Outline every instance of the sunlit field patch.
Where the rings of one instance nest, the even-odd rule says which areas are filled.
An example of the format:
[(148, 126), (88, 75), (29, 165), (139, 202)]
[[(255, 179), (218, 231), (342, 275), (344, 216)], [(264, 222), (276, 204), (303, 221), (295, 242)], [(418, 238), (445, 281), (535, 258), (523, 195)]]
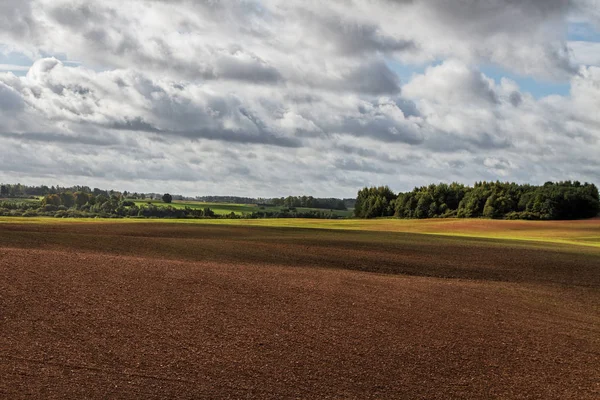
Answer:
[(506, 240), (535, 241), (562, 244), (567, 244), (600, 248), (600, 219), (595, 219), (572, 221), (517, 221), (474, 219), (440, 219), (418, 220), (381, 219), (367, 220), (349, 219), (335, 220), (313, 219), (186, 219), (179, 220), (171, 219), (72, 219), (38, 218), (0, 217), (0, 223), (34, 223), (45, 224), (68, 223), (152, 223), (175, 224), (198, 224), (213, 225), (319, 229), (413, 233), (437, 235), (473, 237)]
[[(171, 203), (167, 204), (158, 200), (136, 200), (135, 204), (139, 207), (150, 204), (160, 207), (170, 206), (181, 209), (188, 207), (192, 209), (202, 209), (209, 208), (217, 215), (225, 215), (233, 213), (237, 215), (250, 214), (254, 212), (278, 212), (287, 207), (271, 206), (262, 206), (255, 204), (218, 203), (190, 201), (181, 201), (175, 200)], [(307, 208), (299, 207), (295, 209), (299, 212), (317, 211), (324, 212), (330, 212), (335, 215), (341, 217), (351, 217), (352, 211), (348, 210), (333, 210), (313, 208)]]

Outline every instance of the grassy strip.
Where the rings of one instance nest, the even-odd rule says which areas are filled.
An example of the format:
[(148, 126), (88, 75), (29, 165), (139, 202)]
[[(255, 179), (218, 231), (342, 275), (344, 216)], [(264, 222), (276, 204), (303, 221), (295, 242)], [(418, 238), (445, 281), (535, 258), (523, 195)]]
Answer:
[(139, 207), (150, 204), (159, 207), (171, 206), (178, 209), (182, 209), (187, 207), (193, 209), (200, 209), (209, 208), (219, 215), (224, 215), (233, 212), (237, 214), (245, 213), (249, 213), (260, 210), (256, 205), (236, 204), (212, 203), (181, 201), (174, 201), (168, 204), (161, 201), (136, 200), (134, 203)]
[[(158, 207), (164, 207), (169, 205), (175, 208), (182, 209), (188, 207), (192, 209), (200, 209), (209, 208), (218, 215), (226, 215), (232, 212), (238, 215), (255, 212), (277, 212), (288, 208), (275, 206), (271, 207), (261, 207), (255, 204), (213, 203), (189, 201), (173, 201), (172, 203), (168, 204), (161, 201), (137, 200), (133, 202), (139, 207), (150, 204), (152, 204)], [(322, 212), (331, 212), (335, 215), (342, 217), (351, 217), (352, 211), (335, 210), (331, 211), (327, 209), (307, 208), (300, 207), (295, 209), (299, 212), (317, 211)]]

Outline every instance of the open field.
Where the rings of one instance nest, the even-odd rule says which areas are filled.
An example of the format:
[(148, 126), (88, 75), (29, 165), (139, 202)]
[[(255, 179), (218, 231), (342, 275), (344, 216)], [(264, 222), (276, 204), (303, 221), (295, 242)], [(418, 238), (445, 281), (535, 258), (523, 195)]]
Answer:
[(213, 203), (189, 201), (181, 201), (175, 200), (171, 203), (167, 204), (162, 201), (138, 200), (133, 201), (137, 206), (141, 206), (149, 204), (152, 204), (159, 207), (171, 206), (175, 208), (184, 208), (188, 207), (194, 209), (200, 209), (209, 208), (214, 211), (218, 215), (224, 215), (233, 212), (237, 214), (248, 213), (259, 211), (259, 207), (257, 205), (249, 204), (219, 203)]
[(594, 399), (600, 397), (600, 272), (599, 221), (547, 222), (464, 220), (403, 221), (244, 220), (158, 221), (106, 221), (3, 218), (0, 227), (0, 398), (122, 398), (126, 399), (197, 398), (428, 398), (484, 398)]
[(379, 232), (416, 233), (422, 234), (524, 241), (574, 245), (600, 248), (600, 218), (574, 221), (517, 221), (478, 219), (428, 219), (424, 220), (380, 219), (371, 220), (357, 219), (338, 220), (316, 219), (219, 219), (158, 220), (154, 219), (64, 219), (42, 218), (0, 217), (0, 223), (39, 224), (124, 223), (147, 223), (188, 224), (234, 226), (309, 229), (343, 230)]
[[(146, 205), (150, 203), (157, 206), (165, 206), (170, 205), (176, 208), (183, 208), (188, 207), (194, 209), (203, 209), (208, 207), (218, 215), (225, 215), (233, 212), (238, 215), (247, 214), (254, 212), (276, 212), (286, 207), (270, 206), (261, 207), (255, 204), (214, 203), (191, 201), (181, 201), (175, 200), (171, 203), (167, 204), (161, 201), (153, 200), (154, 201), (144, 200), (134, 200), (135, 204), (138, 206)], [(352, 211), (333, 210), (332, 213), (341, 217), (352, 217)], [(296, 209), (300, 212), (314, 211), (329, 212), (331, 211), (328, 209), (306, 208), (299, 207)]]

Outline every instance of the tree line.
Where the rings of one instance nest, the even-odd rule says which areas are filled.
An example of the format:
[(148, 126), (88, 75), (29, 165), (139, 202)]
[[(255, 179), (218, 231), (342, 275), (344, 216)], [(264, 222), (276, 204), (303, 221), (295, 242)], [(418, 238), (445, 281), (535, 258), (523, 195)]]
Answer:
[[(180, 195), (170, 195), (172, 200), (186, 200), (216, 203), (255, 204), (265, 206), (276, 206), (292, 208), (311, 208), (333, 210), (345, 210), (354, 207), (355, 199), (321, 198), (316, 198), (312, 196), (293, 196), (274, 198), (257, 198), (233, 196), (205, 196), (187, 197)], [(114, 195), (136, 200), (162, 200), (163, 194), (156, 193), (143, 193), (123, 191), (107, 190), (85, 186), (60, 187), (59, 185), (53, 186), (42, 185), (38, 186), (29, 186), (18, 183), (16, 184), (0, 184), (0, 198), (14, 198), (39, 197), (54, 194), (59, 194), (69, 192), (74, 193), (78, 192), (92, 194), (95, 196), (103, 195), (109, 197)]]
[(354, 206), (355, 199), (325, 198), (316, 198), (312, 196), (292, 196), (273, 198), (258, 198), (227, 196), (208, 196), (196, 197), (195, 200), (205, 202), (231, 203), (242, 204), (255, 204), (261, 206), (272, 206), (294, 208), (310, 208), (334, 210), (341, 210), (345, 211)]
[(169, 205), (165, 206), (157, 206), (151, 203), (138, 206), (132, 200), (125, 197), (121, 194), (108, 195), (104, 193), (97, 195), (83, 191), (73, 192), (68, 191), (46, 195), (41, 200), (31, 201), (0, 201), (0, 216), (23, 216), (28, 217), (41, 216), (87, 218), (97, 217), (108, 218), (122, 218), (126, 217), (143, 218), (215, 218), (216, 214), (208, 207), (203, 209), (189, 208), (176, 208)]
[(19, 183), (15, 184), (4, 184), (0, 184), (0, 198), (20, 198), (44, 196), (48, 194), (56, 194), (69, 191), (72, 192), (79, 192), (94, 193), (95, 195), (102, 194), (110, 195), (117, 192), (111, 191), (107, 191), (95, 188), (93, 190), (86, 186), (74, 186), (70, 187), (52, 186), (41, 185), (37, 186), (32, 186), (24, 185)]
[(74, 193), (79, 192), (91, 194), (95, 196), (103, 195), (109, 197), (114, 195), (123, 196), (130, 198), (145, 198), (148, 196), (135, 193), (130, 193), (126, 191), (122, 192), (114, 190), (107, 190), (96, 188), (91, 188), (88, 186), (82, 186), (78, 185), (72, 186), (62, 186), (58, 185), (52, 186), (42, 185), (34, 186), (36, 185), (10, 184), (2, 183), (0, 186), (0, 198), (6, 199), (15, 198), (36, 198), (52, 194), (59, 194), (69, 192)]
[(167, 193), (161, 196), (165, 206), (158, 206), (149, 202), (140, 206), (123, 194), (115, 192), (87, 190), (73, 192), (69, 191), (47, 194), (41, 200), (35, 199), (14, 200), (0, 201), (0, 216), (22, 216), (26, 217), (45, 216), (64, 218), (91, 218), (95, 217), (108, 218), (168, 218), (179, 219), (202, 218), (340, 218), (331, 212), (327, 211), (312, 210), (300, 211), (292, 207), (275, 210), (261, 210), (241, 215), (233, 213), (222, 215), (216, 215), (213, 210), (208, 207), (203, 209), (187, 207), (182, 208), (169, 205), (174, 197)]
[(578, 219), (596, 217), (600, 211), (600, 205), (598, 189), (594, 184), (575, 181), (548, 182), (540, 186), (502, 182), (485, 182), (477, 182), (471, 187), (458, 183), (430, 185), (415, 188), (410, 192), (396, 194), (387, 186), (365, 188), (359, 191), (354, 211), (355, 216), (361, 218), (391, 217), (404, 218), (481, 218), (547, 220)]
[(315, 208), (320, 209), (343, 210), (347, 210), (347, 205), (343, 199), (331, 198), (315, 198), (312, 196), (287, 196), (289, 197), (273, 198), (267, 203), (276, 206), (281, 206), (291, 208)]

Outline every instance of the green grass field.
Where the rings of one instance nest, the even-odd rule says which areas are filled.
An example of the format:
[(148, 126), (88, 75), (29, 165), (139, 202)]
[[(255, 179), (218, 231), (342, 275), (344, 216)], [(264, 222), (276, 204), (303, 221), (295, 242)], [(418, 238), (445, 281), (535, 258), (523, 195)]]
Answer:
[[(135, 200), (135, 205), (140, 206), (151, 204), (159, 207), (170, 205), (175, 208), (183, 208), (188, 207), (194, 209), (203, 209), (208, 207), (218, 215), (225, 215), (233, 212), (238, 215), (247, 214), (254, 212), (268, 211), (275, 212), (280, 210), (284, 207), (279, 207), (275, 206), (271, 207), (262, 207), (262, 208), (255, 204), (214, 203), (191, 201), (181, 201), (175, 200), (171, 203), (167, 204), (159, 200)], [(333, 213), (338, 216), (347, 218), (352, 216), (352, 211), (333, 210)], [(305, 212), (313, 210), (325, 212), (331, 211), (326, 209), (306, 208), (297, 208), (297, 211), (301, 212)]]
[(175, 208), (181, 209), (187, 207), (193, 209), (200, 209), (209, 208), (214, 211), (218, 215), (224, 215), (233, 212), (237, 214), (247, 213), (251, 213), (255, 211), (259, 211), (259, 209), (256, 205), (248, 204), (220, 203), (212, 203), (189, 201), (181, 201), (175, 200), (171, 203), (167, 204), (159, 200), (135, 200), (134, 202), (138, 207), (152, 204), (158, 207), (164, 207), (169, 205)]

